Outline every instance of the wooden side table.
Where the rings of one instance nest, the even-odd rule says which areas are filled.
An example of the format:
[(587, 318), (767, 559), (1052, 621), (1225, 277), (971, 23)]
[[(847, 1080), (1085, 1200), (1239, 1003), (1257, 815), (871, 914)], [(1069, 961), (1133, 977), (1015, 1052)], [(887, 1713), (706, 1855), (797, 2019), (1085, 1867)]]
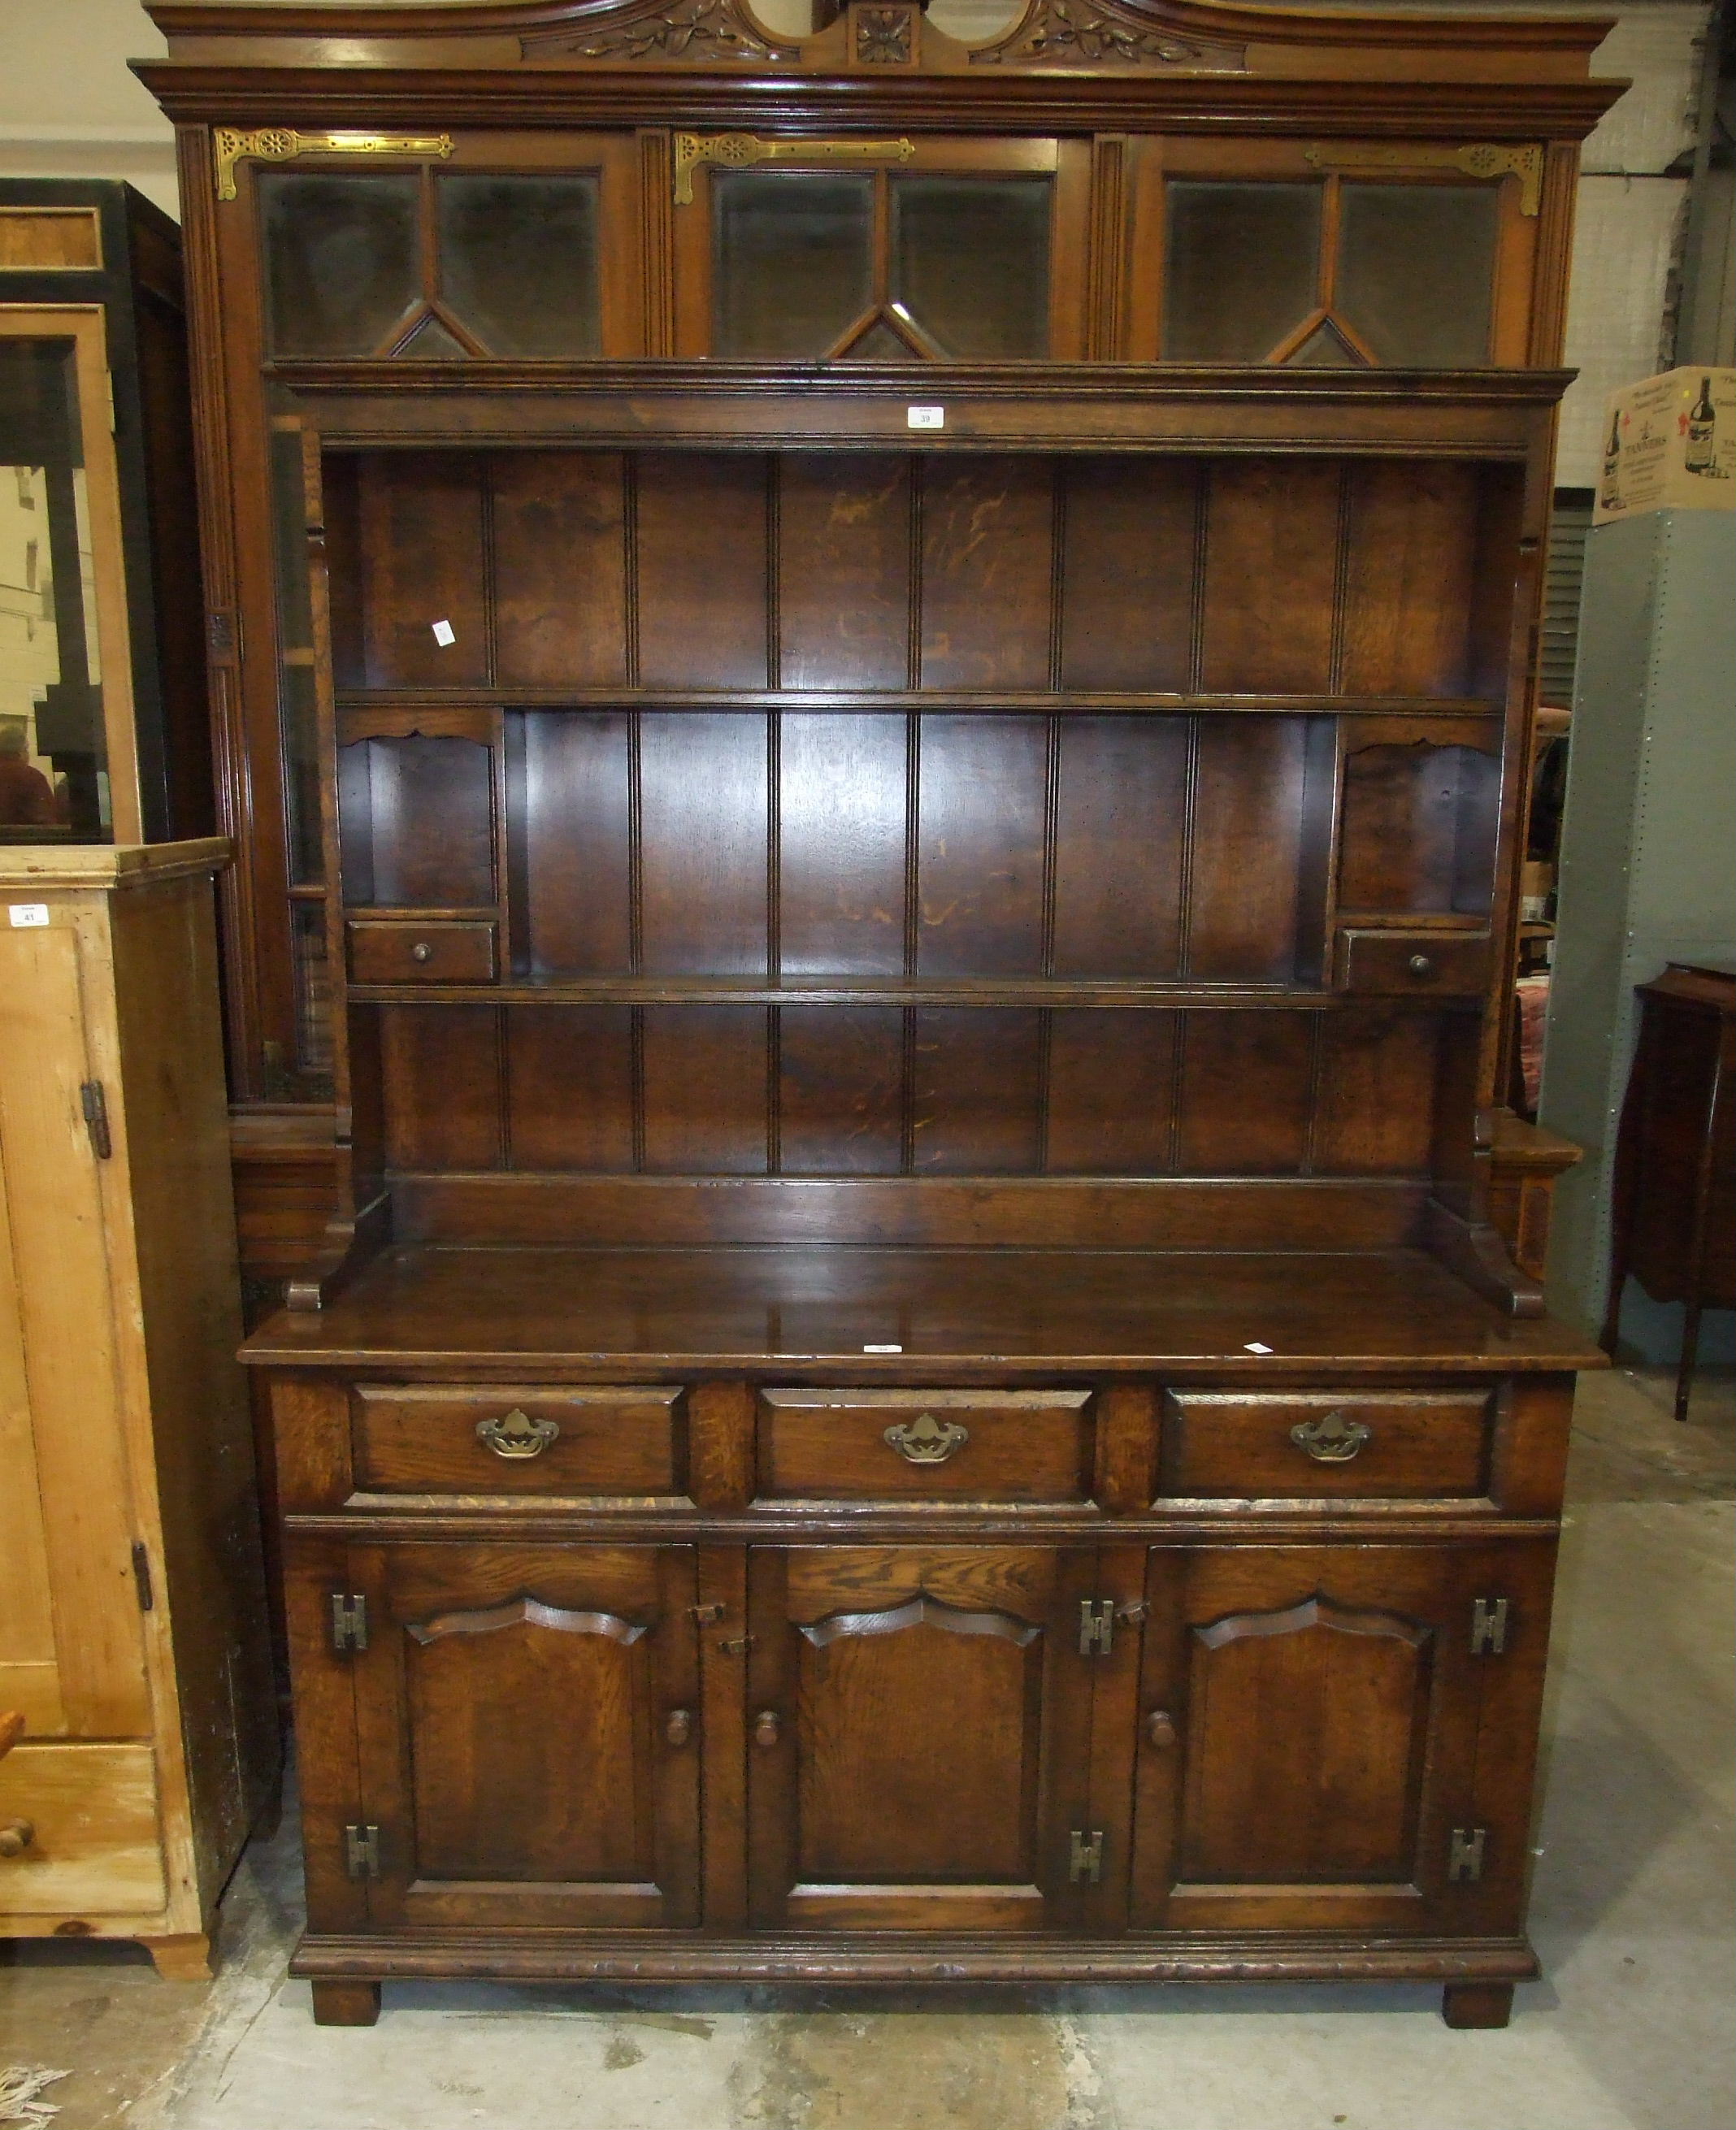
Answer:
[(1611, 1280), (1601, 1344), (1614, 1353), (1625, 1281), (1631, 1273), (1656, 1301), (1682, 1301), (1686, 1309), (1675, 1406), (1676, 1419), (1686, 1420), (1704, 1309), (1736, 1306), (1736, 1120), (1730, 1096), (1736, 1070), (1736, 971), (1671, 962), (1659, 978), (1638, 987), (1642, 1020), (1618, 1139), (1613, 1191)]

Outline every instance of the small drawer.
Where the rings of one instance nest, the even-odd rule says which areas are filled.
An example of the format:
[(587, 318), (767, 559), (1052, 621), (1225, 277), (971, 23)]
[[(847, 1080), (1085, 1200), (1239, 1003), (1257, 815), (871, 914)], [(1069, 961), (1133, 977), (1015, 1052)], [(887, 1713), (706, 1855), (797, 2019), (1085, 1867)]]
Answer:
[(347, 926), (351, 977), (356, 984), (421, 982), (490, 981), (496, 974), (495, 927), (488, 921), (351, 921)]
[(359, 1492), (628, 1497), (681, 1497), (687, 1488), (684, 1395), (679, 1388), (612, 1387), (588, 1389), (509, 1387), (416, 1387), (358, 1385), (352, 1392), (354, 1483)]
[(1089, 1392), (994, 1392), (767, 1389), (759, 1394), (757, 1454), (760, 1499), (920, 1502), (991, 1501), (1054, 1504), (1083, 1503), (1090, 1500), (1093, 1428)]
[(1480, 1497), (1487, 1493), (1493, 1398), (1486, 1392), (1347, 1392), (1291, 1391), (1260, 1393), (1172, 1391), (1165, 1395), (1160, 1464), (1162, 1493), (1186, 1497), (1234, 1499)]
[(69, 1912), (74, 1916), (151, 1913), (162, 1908), (167, 1898), (153, 1750), (146, 1744), (35, 1743), (27, 1739), (0, 1761), (0, 1822), (27, 1825), (30, 1836), (13, 1855), (0, 1857), (0, 1935), (7, 1916), (32, 1917)]
[(1418, 996), (1475, 996), (1485, 988), (1489, 963), (1490, 942), (1488, 934), (1346, 929), (1337, 934), (1337, 988), (1362, 994)]

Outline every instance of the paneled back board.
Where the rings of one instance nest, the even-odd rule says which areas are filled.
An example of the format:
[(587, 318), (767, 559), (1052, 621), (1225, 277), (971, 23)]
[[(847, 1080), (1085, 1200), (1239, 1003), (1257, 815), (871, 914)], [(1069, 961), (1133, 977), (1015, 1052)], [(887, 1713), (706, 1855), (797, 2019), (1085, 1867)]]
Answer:
[[(270, 1371), (309, 1793), (310, 1971), (322, 2018), (369, 2017), (380, 1976), (465, 1962), (521, 1974), (605, 1974), (629, 1926), (635, 1973), (830, 1975), (965, 1975), (1212, 1972), (1201, 1935), (1238, 1931), (1237, 1972), (1437, 1974), (1458, 2021), (1493, 2021), (1528, 1963), (1519, 1861), (1569, 1370), (1585, 1359), (1487, 1225), (1576, 146), (1612, 93), (1585, 71), (1600, 24), (1292, 17), (1169, 0), (1033, 1), (992, 41), (959, 45), (909, 5), (849, 2), (802, 39), (777, 35), (737, 0), (379, 10), (302, 10), (155, 8), (171, 52), (141, 71), (179, 125), (203, 339), (201, 413), (213, 652), (245, 860), (228, 915), (240, 1138), (281, 1177), (294, 1105), (330, 1105), (336, 1210), (249, 1355)], [(1270, 1840), (1263, 1707), (1293, 1711), (1327, 1798), (1366, 1731), (1356, 1834), (1314, 1809)], [(569, 1673), (609, 1715), (550, 1726), (538, 1765), (500, 1789), (489, 1713)], [(1524, 1605), (1499, 1678), (1467, 1661), (1466, 1605)], [(375, 1480), (379, 1399), (423, 1492)], [(951, 1771), (958, 1793), (923, 1833), (871, 1802), (930, 1795)], [(647, 1412), (658, 1416), (657, 1490), (619, 1492)], [(1244, 1570), (1238, 1549), (1306, 1527), (1309, 1543)], [(931, 1723), (939, 1703), (972, 1709), (973, 1758)]]

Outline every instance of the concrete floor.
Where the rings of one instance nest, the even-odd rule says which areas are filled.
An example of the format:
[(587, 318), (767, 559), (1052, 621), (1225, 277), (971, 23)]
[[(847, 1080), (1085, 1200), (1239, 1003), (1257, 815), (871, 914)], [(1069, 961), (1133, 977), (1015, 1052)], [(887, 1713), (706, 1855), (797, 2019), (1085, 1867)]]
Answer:
[(1581, 1383), (1551, 1675), (1546, 1774), (1531, 1926), (1547, 1977), (1519, 1990), (1514, 2024), (1504, 2032), (1448, 2032), (1432, 1987), (1193, 1986), (961, 1998), (907, 1992), (807, 1997), (776, 1993), (387, 1985), (384, 2019), (375, 2030), (316, 2030), (305, 1988), (283, 1972), (299, 1920), (299, 1873), (291, 1830), (250, 1851), (223, 1906), (222, 1974), (213, 1985), (165, 1984), (130, 1950), (76, 1944), (0, 1945), (0, 2061), (68, 2070), (42, 2097), (60, 2105), (53, 2130), (1721, 2130), (1736, 2109), (1731, 1925), (1733, 1523), (1736, 1525), (1736, 1382), (1709, 1378), (1686, 1428), (1671, 1421), (1667, 1379), (1624, 1371)]

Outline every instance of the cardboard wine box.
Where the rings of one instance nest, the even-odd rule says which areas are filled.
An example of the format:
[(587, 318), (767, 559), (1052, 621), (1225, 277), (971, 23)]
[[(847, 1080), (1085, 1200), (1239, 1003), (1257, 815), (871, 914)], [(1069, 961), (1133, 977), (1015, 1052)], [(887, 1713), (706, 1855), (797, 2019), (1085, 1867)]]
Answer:
[(1736, 509), (1736, 369), (1695, 366), (1667, 371), (1609, 395), (1604, 462), (1594, 512), (1594, 524), (1660, 509)]

